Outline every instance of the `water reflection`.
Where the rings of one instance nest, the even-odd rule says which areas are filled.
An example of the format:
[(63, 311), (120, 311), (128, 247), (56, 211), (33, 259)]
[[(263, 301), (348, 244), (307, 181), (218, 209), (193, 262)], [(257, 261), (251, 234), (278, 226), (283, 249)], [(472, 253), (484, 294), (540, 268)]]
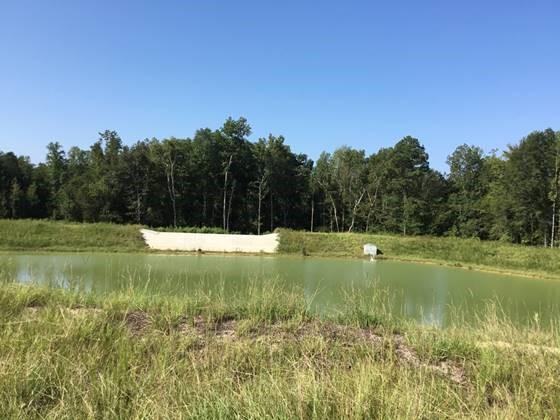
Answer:
[[(474, 314), (484, 310), (489, 301), (497, 301), (505, 316), (518, 323), (528, 323), (537, 312), (541, 321), (545, 323), (558, 318), (558, 304), (560, 296), (560, 282), (504, 276), (436, 266), (396, 262), (277, 257), (179, 256), (149, 255), (74, 254), (50, 254), (46, 255), (0, 255), (0, 274), (21, 283), (35, 283), (90, 293), (106, 293), (119, 290), (140, 289), (150, 293), (180, 295), (220, 287), (226, 295), (250, 286), (251, 282), (274, 278), (285, 287), (295, 287), (302, 291), (311, 310), (317, 313), (332, 314), (353, 309), (347, 305), (349, 301), (363, 305), (387, 305), (394, 315), (408, 317), (429, 325), (446, 326), (454, 319), (475, 320)], [(379, 301), (380, 290), (386, 292), (387, 300)]]

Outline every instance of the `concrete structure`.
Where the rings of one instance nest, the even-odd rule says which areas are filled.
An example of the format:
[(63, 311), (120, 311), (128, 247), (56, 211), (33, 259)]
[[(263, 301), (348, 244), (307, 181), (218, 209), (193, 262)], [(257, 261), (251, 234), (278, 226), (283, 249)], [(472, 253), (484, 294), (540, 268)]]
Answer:
[(232, 252), (247, 253), (275, 253), (278, 245), (278, 233), (263, 235), (211, 234), (160, 232), (144, 229), (141, 232), (148, 246), (152, 249), (159, 250), (182, 251)]
[(368, 243), (364, 245), (363, 250), (364, 255), (368, 255), (372, 257), (374, 257), (378, 255), (378, 249), (376, 245), (369, 243)]

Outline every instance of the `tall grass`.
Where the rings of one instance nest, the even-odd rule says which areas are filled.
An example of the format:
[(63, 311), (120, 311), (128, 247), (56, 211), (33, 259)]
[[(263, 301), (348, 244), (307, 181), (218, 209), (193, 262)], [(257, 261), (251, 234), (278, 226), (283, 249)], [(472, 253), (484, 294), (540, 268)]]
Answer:
[(31, 250), (50, 251), (99, 251), (110, 252), (139, 251), (144, 250), (146, 246), (140, 232), (140, 226), (132, 225), (122, 225), (103, 223), (96, 223), (90, 224), (40, 220), (14, 220), (0, 219), (0, 250), (11, 251), (27, 251)]
[[(349, 293), (348, 311), (328, 319), (317, 319), (309, 314), (301, 290), (281, 291), (272, 280), (241, 289), (233, 296), (214, 291), (210, 295), (202, 292), (183, 298), (150, 296), (137, 289), (104, 296), (85, 295), (52, 289), (6, 284), (0, 286), (0, 418), (420, 418), (554, 418), (560, 410), (560, 357), (555, 353), (560, 345), (558, 327), (543, 327), (537, 322), (523, 328), (510, 324), (493, 306), (480, 315), (483, 322), (477, 327), (457, 327), (441, 330), (393, 319), (385, 309), (386, 296), (374, 297), (370, 304)], [(461, 381), (455, 381), (448, 371), (450, 366), (461, 374)]]
[(364, 243), (374, 243), (381, 249), (385, 258), (418, 261), (424, 261), (468, 268), (488, 269), (533, 275), (541, 277), (560, 278), (560, 250), (509, 244), (503, 242), (444, 237), (432, 237), (424, 236), (406, 237), (395, 235), (381, 235), (350, 233), (313, 233), (281, 229), (280, 236), (279, 252), (287, 254), (302, 254), (311, 256), (362, 257)]

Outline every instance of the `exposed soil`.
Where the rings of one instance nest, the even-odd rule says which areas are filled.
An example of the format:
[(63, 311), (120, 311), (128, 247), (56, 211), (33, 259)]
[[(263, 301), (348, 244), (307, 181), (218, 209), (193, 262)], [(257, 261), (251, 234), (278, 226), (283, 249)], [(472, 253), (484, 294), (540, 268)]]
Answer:
[(147, 313), (140, 311), (133, 311), (125, 313), (124, 321), (126, 326), (133, 335), (140, 335), (143, 333), (151, 326), (152, 322)]
[(467, 385), (467, 380), (464, 369), (461, 365), (456, 362), (444, 360), (437, 363), (432, 363), (421, 360), (416, 352), (412, 347), (408, 345), (404, 336), (399, 334), (393, 334), (393, 342), (395, 346), (395, 352), (400, 361), (419, 368), (424, 368), (435, 372), (449, 378), (453, 382), (462, 385)]
[[(392, 349), (399, 362), (419, 368), (427, 369), (447, 378), (458, 385), (467, 385), (468, 381), (464, 369), (459, 363), (452, 361), (442, 361), (435, 363), (422, 360), (414, 349), (408, 345), (405, 337), (400, 334), (394, 334), (390, 336), (384, 336), (371, 329), (347, 326), (331, 323), (325, 323), (314, 321), (304, 323), (291, 331), (284, 328), (277, 324), (268, 325), (251, 331), (242, 335), (245, 339), (260, 340), (267, 338), (272, 342), (277, 341), (293, 340), (298, 341), (308, 337), (320, 337), (328, 341), (335, 342), (341, 345), (350, 347), (360, 343), (366, 343), (380, 348), (384, 346)], [(182, 318), (177, 327), (177, 331), (190, 335), (195, 335), (201, 338), (238, 339), (242, 338), (236, 333), (237, 321), (232, 319), (222, 320), (215, 323), (208, 323), (202, 316), (197, 316), (190, 320)]]
[(237, 322), (232, 319), (221, 320), (221, 321), (214, 323), (208, 323), (203, 317), (199, 315), (190, 320), (183, 316), (179, 321), (176, 328), (181, 333), (203, 337), (204, 336), (213, 336), (223, 338), (236, 338), (236, 331)]
[(68, 313), (73, 316), (90, 316), (94, 315), (94, 316), (103, 314), (105, 312), (101, 309), (97, 308), (79, 307), (74, 307), (76, 308), (71, 308), (67, 309)]
[[(175, 325), (169, 330), (196, 337), (201, 340), (200, 344), (204, 346), (208, 344), (208, 340), (250, 340), (261, 341), (266, 340), (272, 344), (288, 341), (300, 341), (307, 338), (319, 338), (338, 345), (350, 347), (360, 344), (372, 345), (384, 351), (393, 352), (398, 362), (420, 369), (426, 369), (447, 378), (453, 383), (467, 387), (469, 383), (464, 368), (460, 363), (449, 360), (434, 362), (421, 359), (415, 349), (408, 344), (405, 336), (401, 334), (381, 334), (373, 329), (342, 325), (330, 322), (310, 321), (304, 322), (292, 328), (279, 324), (260, 325), (239, 333), (239, 320), (228, 318), (212, 322), (199, 315), (191, 318), (182, 316)], [(153, 325), (153, 321), (146, 312), (139, 310), (124, 313), (123, 323), (133, 336), (141, 336), (149, 331)], [(96, 308), (77, 307), (65, 309), (65, 313), (78, 317), (103, 314), (104, 310)], [(36, 317), (41, 307), (32, 306), (26, 308), (24, 312), (27, 317)]]

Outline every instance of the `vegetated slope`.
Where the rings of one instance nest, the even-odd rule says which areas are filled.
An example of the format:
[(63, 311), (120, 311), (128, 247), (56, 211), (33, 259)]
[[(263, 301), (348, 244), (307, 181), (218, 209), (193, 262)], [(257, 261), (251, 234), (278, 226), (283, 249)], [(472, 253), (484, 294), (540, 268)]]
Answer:
[(492, 269), (515, 272), (538, 276), (560, 278), (560, 249), (555, 249), (517, 245), (493, 241), (481, 241), (477, 239), (469, 239), (420, 236), (406, 237), (394, 235), (382, 235), (351, 233), (313, 233), (281, 229), (280, 234), (279, 253), (319, 256), (346, 257), (363, 257), (363, 244), (372, 243), (381, 248), (385, 258), (435, 262), (455, 266)]
[[(555, 249), (516, 245), (501, 242), (472, 239), (448, 238), (421, 236), (378, 235), (355, 233), (314, 233), (281, 229), (278, 253), (283, 254), (294, 254), (314, 256), (347, 257), (362, 257), (364, 243), (375, 243), (383, 252), (385, 258), (418, 261), (426, 261), (461, 267), (489, 269), (552, 278), (560, 278), (560, 249)], [(58, 221), (36, 220), (18, 220), (0, 219), (0, 251), (88, 251), (127, 252), (146, 251), (147, 247), (140, 232), (141, 226), (103, 223), (73, 223)]]
[(307, 312), (303, 292), (283, 292), (266, 280), (231, 297), (218, 293), (185, 297), (144, 296), (137, 290), (109, 296), (82, 295), (51, 289), (4, 284), (0, 288), (0, 367), (0, 417), (5, 418), (146, 418), (233, 418), (541, 418), (554, 417), (560, 409), (560, 383), (556, 378), (560, 367), (558, 329), (548, 330), (537, 324), (521, 328), (496, 318), (496, 313), (482, 314), (480, 327), (463, 326), (442, 330), (393, 320), (377, 301), (360, 303), (357, 295), (348, 304), (353, 310), (335, 319), (317, 319)]
[(83, 223), (71, 223), (59, 221), (33, 220), (10, 220), (2, 219), (0, 223), (0, 250), (13, 251), (22, 250), (65, 251), (100, 251), (115, 252), (138, 251), (146, 248), (140, 232), (140, 226), (134, 225), (123, 225), (104, 223), (87, 224)]

